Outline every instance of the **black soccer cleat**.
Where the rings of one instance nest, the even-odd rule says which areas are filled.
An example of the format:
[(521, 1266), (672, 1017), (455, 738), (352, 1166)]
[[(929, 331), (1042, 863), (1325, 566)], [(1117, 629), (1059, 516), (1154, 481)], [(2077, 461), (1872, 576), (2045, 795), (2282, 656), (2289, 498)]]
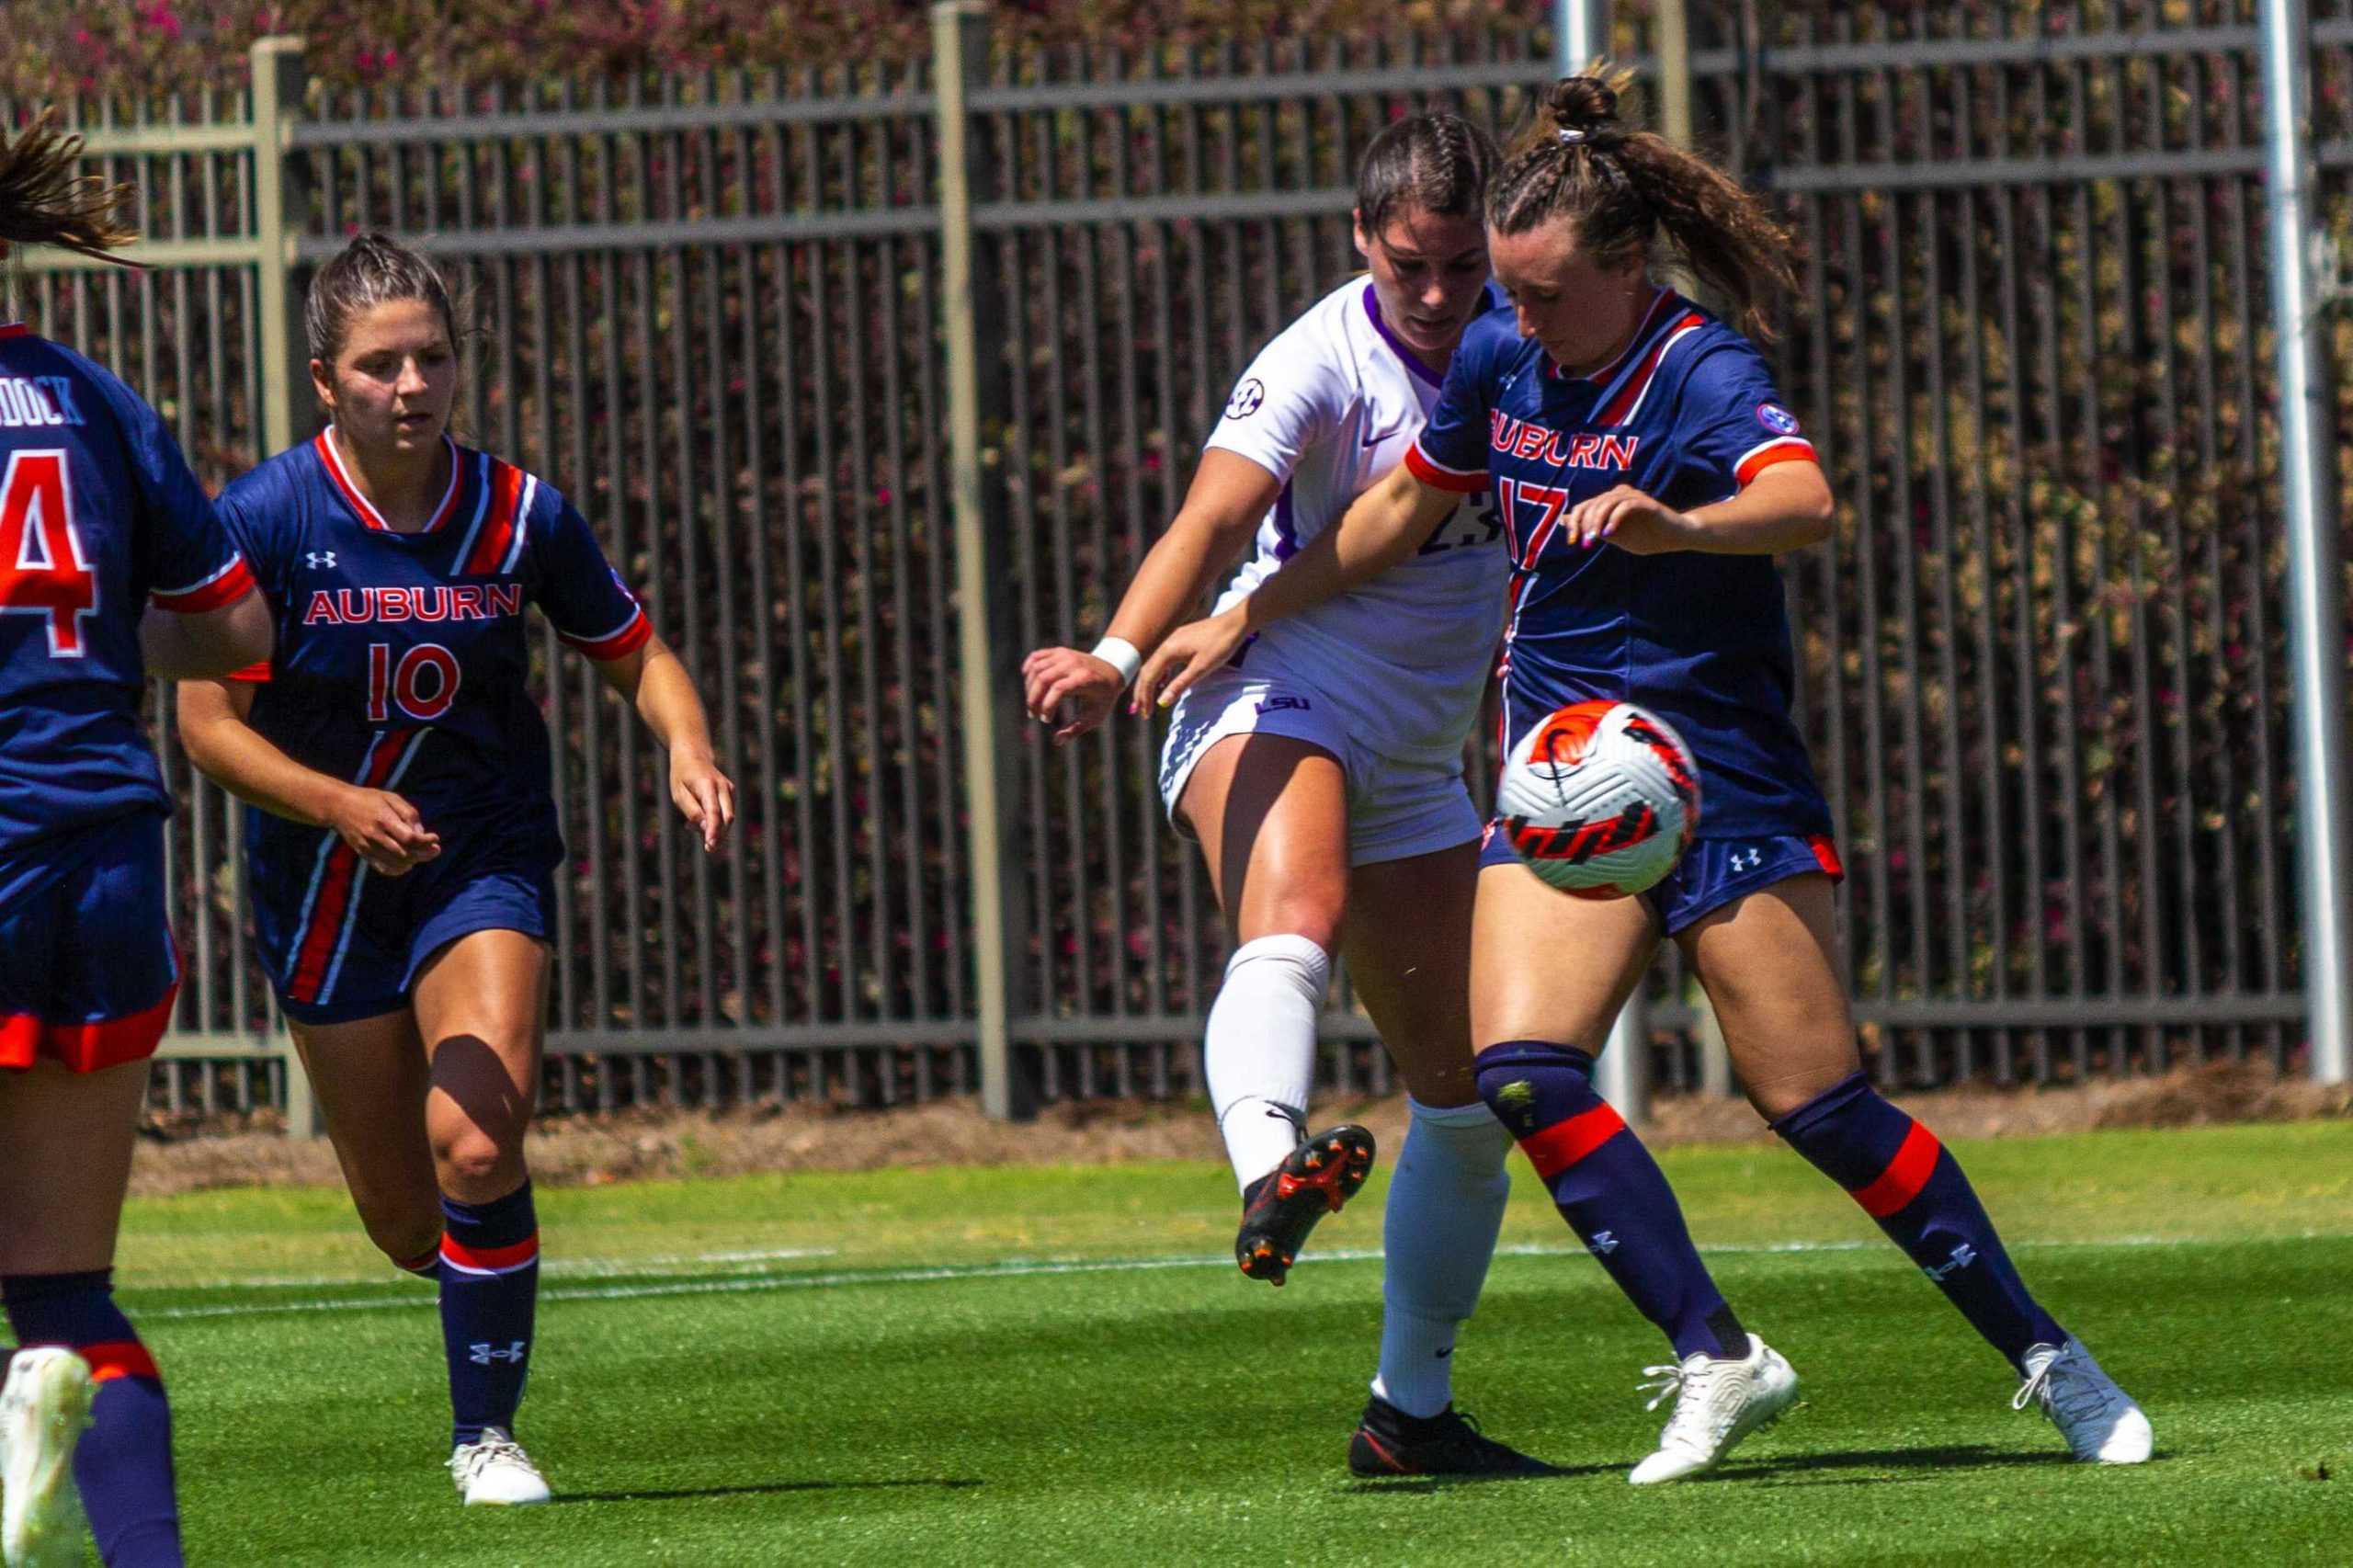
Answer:
[(1430, 1418), (1414, 1418), (1375, 1395), (1370, 1400), (1348, 1448), (1348, 1467), (1360, 1477), (1451, 1476), (1496, 1478), (1555, 1474), (1554, 1468), (1482, 1435), (1473, 1420), (1450, 1406)]
[(1327, 1129), (1302, 1141), (1275, 1169), (1245, 1189), (1245, 1210), (1236, 1241), (1236, 1259), (1245, 1275), (1280, 1287), (1312, 1229), (1324, 1215), (1339, 1210), (1361, 1187), (1372, 1168), (1377, 1145), (1370, 1130), (1351, 1124)]

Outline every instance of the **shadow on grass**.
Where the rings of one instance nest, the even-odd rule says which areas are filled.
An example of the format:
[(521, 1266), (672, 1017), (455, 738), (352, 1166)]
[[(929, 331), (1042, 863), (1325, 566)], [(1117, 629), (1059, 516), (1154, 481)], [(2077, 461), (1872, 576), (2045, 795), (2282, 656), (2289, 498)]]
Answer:
[(1465, 1487), (1565, 1479), (1607, 1474), (1622, 1474), (1631, 1465), (1612, 1463), (1559, 1467), (1541, 1473), (1517, 1475), (1445, 1475), (1362, 1479), (1336, 1488), (1343, 1495), (1427, 1494)]
[(909, 1488), (965, 1489), (984, 1484), (978, 1478), (924, 1478), (891, 1480), (810, 1480), (697, 1488), (562, 1494), (551, 1500), (554, 1504), (649, 1502), (688, 1500), (735, 1496), (778, 1494), (816, 1491)]
[[(1893, 1480), (1927, 1480), (1934, 1472), (1979, 1469), (2067, 1467), (2076, 1462), (2064, 1451), (2026, 1452), (1981, 1445), (1960, 1445), (1904, 1449), (1849, 1450), (1764, 1459), (1725, 1466), (1714, 1471), (1711, 1479), (1779, 1481), (1785, 1484), (1857, 1484)], [(1813, 1474), (1809, 1472), (1844, 1471), (1867, 1472), (1850, 1475)], [(1890, 1471), (1913, 1473), (1890, 1475)]]

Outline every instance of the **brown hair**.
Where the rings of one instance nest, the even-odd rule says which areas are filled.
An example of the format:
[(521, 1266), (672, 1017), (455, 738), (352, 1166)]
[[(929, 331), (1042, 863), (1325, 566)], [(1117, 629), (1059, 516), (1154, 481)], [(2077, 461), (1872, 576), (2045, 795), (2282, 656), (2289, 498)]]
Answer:
[(1495, 142), (1485, 131), (1452, 113), (1432, 112), (1399, 119), (1377, 134), (1366, 150), (1358, 172), (1356, 205), (1358, 224), (1366, 237), (1375, 240), (1400, 207), (1409, 204), (1437, 217), (1473, 216), (1481, 213), (1486, 185), (1498, 158)]
[(332, 369), (355, 316), (362, 311), (392, 301), (422, 300), (439, 312), (453, 349), (460, 342), (457, 315), (447, 283), (429, 261), (380, 232), (359, 234), (323, 266), (311, 282), (303, 313), (309, 354)]
[(1486, 222), (1497, 233), (1519, 233), (1557, 219), (1568, 222), (1583, 254), (1607, 267), (1638, 253), (1647, 257), (1661, 236), (1752, 335), (1768, 340), (1773, 335), (1763, 311), (1768, 298), (1794, 285), (1794, 240), (1756, 195), (1705, 159), (1652, 132), (1629, 128), (1619, 119), (1619, 97), (1631, 82), (1631, 72), (1603, 73), (1561, 78), (1544, 96), (1544, 114), (1489, 187)]
[(131, 187), (76, 174), (84, 140), (59, 130), (55, 109), (44, 109), (10, 142), (0, 129), (0, 242), (51, 244), (95, 258), (131, 265), (108, 254), (137, 238), (137, 232), (119, 216), (133, 196)]

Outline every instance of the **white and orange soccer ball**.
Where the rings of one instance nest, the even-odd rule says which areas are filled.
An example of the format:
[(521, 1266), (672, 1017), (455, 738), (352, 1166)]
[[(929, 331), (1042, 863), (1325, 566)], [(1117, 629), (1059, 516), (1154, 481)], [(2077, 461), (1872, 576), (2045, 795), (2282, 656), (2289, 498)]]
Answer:
[(1607, 899), (1643, 892), (1668, 875), (1697, 828), (1700, 806), (1697, 767), (1688, 748), (1665, 721), (1631, 703), (1593, 699), (1559, 708), (1521, 740), (1504, 765), (1497, 793), (1498, 827), (1525, 865), (1548, 884), (1578, 896)]

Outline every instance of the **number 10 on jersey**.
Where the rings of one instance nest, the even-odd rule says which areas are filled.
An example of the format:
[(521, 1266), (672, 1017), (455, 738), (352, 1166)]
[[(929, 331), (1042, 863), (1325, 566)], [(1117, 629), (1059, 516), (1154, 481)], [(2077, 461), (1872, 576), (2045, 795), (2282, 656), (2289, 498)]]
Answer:
[(404, 716), (420, 722), (430, 722), (446, 714), (453, 703), (460, 686), (460, 665), (449, 649), (437, 643), (421, 643), (407, 648), (394, 664), (392, 644), (378, 642), (368, 645), (369, 718), (371, 722), (389, 722), (395, 705)]

